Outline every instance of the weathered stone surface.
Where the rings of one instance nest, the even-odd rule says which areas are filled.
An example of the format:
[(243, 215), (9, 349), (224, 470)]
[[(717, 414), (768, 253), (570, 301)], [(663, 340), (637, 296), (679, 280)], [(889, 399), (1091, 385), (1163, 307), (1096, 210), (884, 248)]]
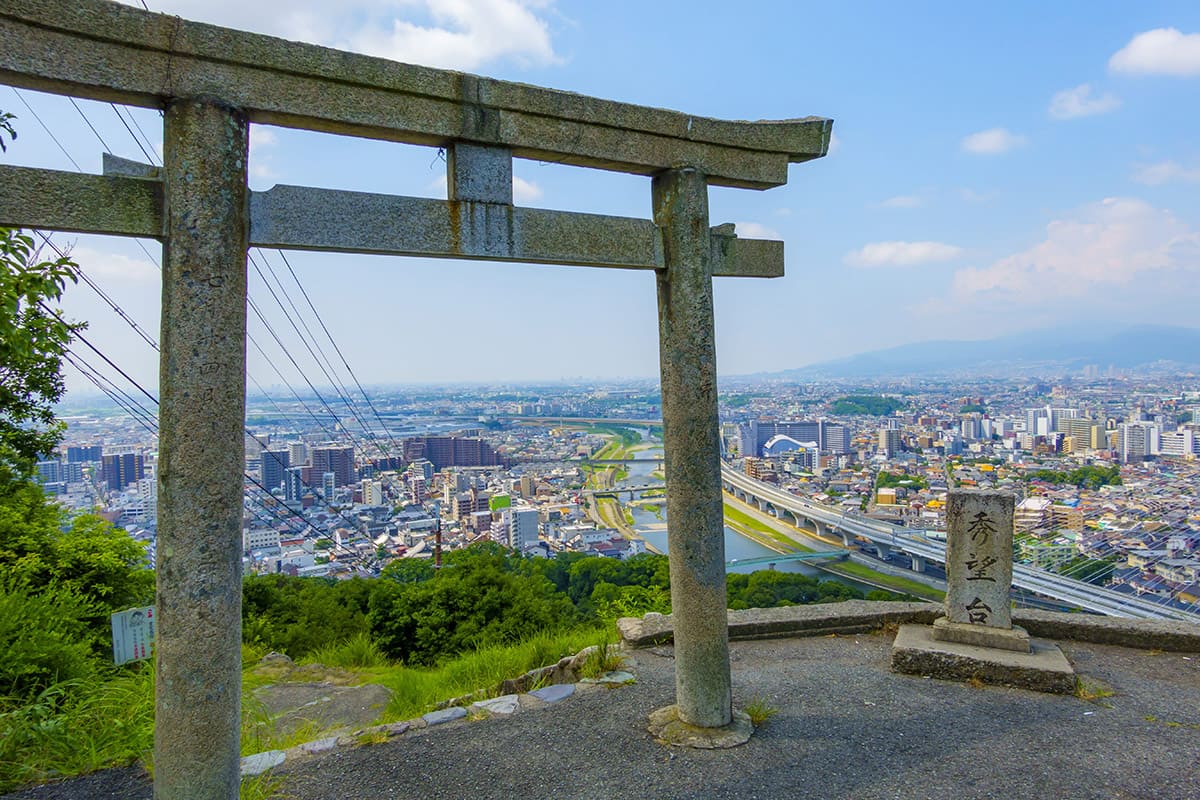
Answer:
[(615, 686), (633, 682), (637, 679), (632, 673), (621, 670), (607, 672), (596, 678), (590, 678), (582, 679), (579, 683), (596, 685)]
[(728, 646), (723, 503), (721, 486), (711, 262), (708, 213), (708, 188), (704, 174), (694, 169), (673, 169), (655, 177), (652, 188), (654, 221), (662, 232), (666, 269), (657, 273), (664, 456), (666, 478), (670, 571), (676, 657), (676, 705), (679, 719), (694, 726), (718, 728), (731, 722), (731, 697)]
[(669, 706), (652, 712), (649, 718), (648, 730), (656, 740), (663, 744), (704, 749), (727, 749), (741, 745), (749, 741), (753, 733), (753, 726), (748, 716), (742, 712), (733, 710), (731, 722), (721, 727), (701, 727), (689, 724), (681, 719), (676, 706)]
[(510, 694), (476, 702), (471, 705), (472, 710), (483, 712), (493, 715), (509, 715), (520, 711), (519, 694)]
[(163, 188), (161, 183), (124, 177), (110, 177), (34, 168), (0, 165), (0, 226), (36, 228), (59, 231), (156, 238), (162, 237)]
[[(940, 604), (917, 602), (875, 602), (852, 600), (840, 602), (766, 609), (732, 610), (727, 613), (730, 639), (760, 639), (850, 633), (879, 629), (887, 625), (912, 623), (930, 625), (943, 613)], [(1013, 612), (1013, 620), (1035, 637), (1119, 645), (1129, 647), (1184, 652), (1200, 652), (1200, 626), (1184, 622), (1141, 620), (1072, 613), (1018, 609)], [(628, 646), (642, 648), (671, 643), (673, 637), (672, 616), (652, 613), (642, 618), (623, 618), (617, 621), (623, 640)]]
[(447, 148), (447, 176), (448, 200), (453, 201), (471, 201), (512, 205), (513, 199), (512, 152), (506, 147), (488, 147), (458, 142)]
[(1153, 650), (1200, 653), (1200, 625), (1181, 621), (1136, 620), (1085, 614), (1073, 614), (1035, 610), (1016, 610), (1013, 618), (1034, 636), (1060, 640), (1072, 640)]
[(1025, 653), (1030, 652), (1030, 639), (1026, 630), (1017, 626), (1009, 628), (998, 628), (984, 625), (953, 623), (942, 617), (934, 621), (931, 636), (938, 641), (955, 642), (980, 647), (989, 647)]
[(891, 667), (897, 672), (958, 681), (973, 680), (1049, 693), (1072, 694), (1075, 688), (1075, 672), (1057, 645), (1043, 640), (1031, 640), (1031, 652), (1025, 653), (938, 640), (931, 637), (932, 628), (924, 625), (902, 625), (899, 630), (892, 648)]
[(255, 689), (254, 697), (262, 702), (269, 715), (273, 718), (272, 723), (279, 732), (287, 733), (313, 723), (322, 729), (362, 727), (376, 721), (391, 698), (391, 691), (379, 684), (366, 684), (358, 686), (336, 686), (329, 683), (305, 683), (289, 682)]
[(242, 523), (245, 403), (247, 120), (237, 111), (205, 100), (179, 100), (166, 107), (164, 136), (166, 244), (164, 249), (159, 413), (157, 595), (158, 627), (155, 744), (155, 796), (160, 800), (216, 800), (236, 796), (238, 790), (241, 675)]
[[(835, 633), (853, 633), (876, 629), (888, 624), (917, 623), (931, 624), (943, 611), (939, 605), (921, 602), (872, 602), (860, 600), (851, 600), (843, 602), (762, 609), (732, 610), (727, 612), (729, 639), (758, 639), (824, 635)], [(672, 615), (648, 614), (642, 618), (621, 618), (617, 624), (623, 640), (630, 647), (646, 647), (673, 642), (674, 620)]]
[(285, 751), (278, 750), (272, 750), (243, 757), (240, 761), (240, 775), (244, 777), (256, 776), (284, 763), (286, 759)]
[(649, 175), (684, 163), (701, 169), (713, 184), (759, 188), (786, 184), (788, 164), (823, 156), (828, 150), (832, 121), (818, 118), (772, 122), (722, 121), (395, 62), (201, 24), (96, 0), (10, 0), (0, 14), (0, 70), (16, 86), (156, 108), (172, 96), (214, 96), (247, 110), (251, 121), (441, 147), (455, 140), (512, 147), (515, 156)]
[(327, 737), (300, 744), (298, 747), (304, 754), (314, 754), (328, 751), (334, 749), (338, 743), (338, 737)]
[(979, 625), (1005, 629), (1011, 628), (1010, 594), (1012, 583), (1012, 552), (1014, 499), (1012, 495), (980, 490), (955, 489), (950, 491), (947, 504), (947, 526), (946, 567), (948, 588), (945, 600), (946, 616), (951, 623)]
[(575, 690), (574, 684), (558, 684), (545, 687), (529, 692), (530, 695), (543, 702), (552, 704), (561, 701), (574, 694)]
[(421, 717), (428, 726), (433, 726), (464, 718), (468, 715), (466, 709), (461, 707), (454, 707), (450, 708), (428, 712)]
[[(656, 270), (664, 268), (662, 237), (650, 220), (528, 208), (463, 199), (456, 202), (277, 184), (268, 191), (251, 193), (251, 245), (336, 252), (354, 252), (444, 258), (466, 258), (584, 266)], [(710, 237), (713, 275), (736, 277), (780, 277), (783, 273), (783, 243), (740, 238), (713, 232)]]

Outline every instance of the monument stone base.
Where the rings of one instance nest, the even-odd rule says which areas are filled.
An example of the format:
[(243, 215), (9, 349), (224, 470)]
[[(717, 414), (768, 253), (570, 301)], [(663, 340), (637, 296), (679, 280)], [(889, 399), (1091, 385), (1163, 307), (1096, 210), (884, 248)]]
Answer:
[(730, 724), (717, 728), (705, 728), (691, 725), (679, 719), (677, 706), (671, 705), (652, 712), (649, 716), (648, 730), (660, 743), (676, 746), (683, 746), (704, 749), (723, 749), (735, 747), (746, 743), (751, 738), (754, 728), (748, 716), (743, 712), (734, 709), (732, 713), (733, 718)]
[(1071, 694), (1075, 692), (1076, 680), (1074, 670), (1057, 645), (1042, 639), (1029, 639), (1030, 651), (1026, 653), (935, 639), (932, 626), (909, 624), (900, 627), (892, 648), (891, 670), (895, 672), (959, 681), (977, 680), (990, 684), (1010, 686), (1048, 693)]
[(1026, 630), (1018, 626), (1010, 628), (999, 628), (972, 624), (951, 622), (947, 617), (940, 617), (934, 621), (931, 635), (933, 639), (944, 642), (951, 642), (991, 648), (1001, 649), (1024, 653), (1031, 653), (1029, 636)]

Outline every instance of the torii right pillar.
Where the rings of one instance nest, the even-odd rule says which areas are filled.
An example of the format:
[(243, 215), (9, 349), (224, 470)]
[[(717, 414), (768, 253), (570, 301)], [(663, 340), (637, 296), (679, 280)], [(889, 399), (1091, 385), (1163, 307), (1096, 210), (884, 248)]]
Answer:
[(660, 741), (706, 748), (731, 747), (747, 741), (753, 729), (746, 715), (733, 710), (729, 661), (723, 506), (721, 483), (710, 234), (706, 175), (697, 170), (685, 168), (662, 172), (653, 179), (653, 217), (662, 234), (665, 266), (657, 275), (664, 455), (667, 488), (668, 534), (676, 683), (676, 704), (651, 713), (650, 730)]

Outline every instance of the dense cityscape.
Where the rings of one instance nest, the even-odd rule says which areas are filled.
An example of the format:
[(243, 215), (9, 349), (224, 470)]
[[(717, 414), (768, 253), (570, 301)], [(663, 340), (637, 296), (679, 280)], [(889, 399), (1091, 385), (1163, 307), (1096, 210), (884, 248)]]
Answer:
[[(1002, 489), (1017, 494), (1017, 561), (1194, 611), (1200, 600), (1200, 397), (1195, 383), (1088, 376), (1043, 382), (1027, 380), (817, 382), (806, 385), (738, 380), (723, 389), (721, 406), (723, 458), (746, 474), (827, 506), (901, 525), (935, 539), (944, 534), (947, 490), (959, 486)], [(372, 574), (399, 558), (435, 559), (445, 552), (487, 539), (538, 557), (569, 550), (619, 558), (666, 550), (659, 396), (649, 381), (596, 386), (474, 387), (378, 391), (365, 402), (297, 397), (293, 403), (251, 397), (248, 406), (243, 544), (245, 573), (338, 576)], [(73, 510), (96, 510), (155, 549), (156, 437), (117, 409), (63, 410), (69, 428), (60, 454), (38, 465), (43, 486)], [(734, 524), (726, 542), (758, 544), (748, 555), (790, 552), (789, 545)], [(893, 565), (875, 564), (890, 574), (908, 566), (899, 560)], [(623, 486), (651, 487), (622, 494), (603, 492)], [(937, 572), (912, 576), (937, 586)]]

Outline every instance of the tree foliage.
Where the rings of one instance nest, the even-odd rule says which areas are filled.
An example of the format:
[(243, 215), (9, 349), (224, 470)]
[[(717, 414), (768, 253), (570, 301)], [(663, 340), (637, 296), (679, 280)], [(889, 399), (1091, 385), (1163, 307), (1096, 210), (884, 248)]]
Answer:
[(1119, 466), (1115, 465), (1108, 467), (1086, 465), (1070, 471), (1062, 471), (1043, 469), (1032, 471), (1026, 474), (1027, 480), (1044, 482), (1059, 485), (1069, 484), (1081, 488), (1095, 490), (1106, 485), (1118, 486), (1122, 483)]
[[(63, 428), (55, 419), (52, 407), (65, 390), (60, 370), (62, 357), (73, 335), (82, 325), (65, 321), (50, 305), (58, 301), (67, 282), (76, 280), (77, 266), (67, 257), (44, 260), (30, 235), (12, 229), (0, 228), (0, 479), (31, 475), (35, 461), (51, 452), (61, 439)], [(10, 114), (0, 113), (0, 145), (6, 133), (15, 139)]]
[(851, 395), (840, 398), (833, 403), (831, 409), (833, 414), (843, 415), (888, 416), (905, 407), (906, 404), (896, 398), (870, 395)]

